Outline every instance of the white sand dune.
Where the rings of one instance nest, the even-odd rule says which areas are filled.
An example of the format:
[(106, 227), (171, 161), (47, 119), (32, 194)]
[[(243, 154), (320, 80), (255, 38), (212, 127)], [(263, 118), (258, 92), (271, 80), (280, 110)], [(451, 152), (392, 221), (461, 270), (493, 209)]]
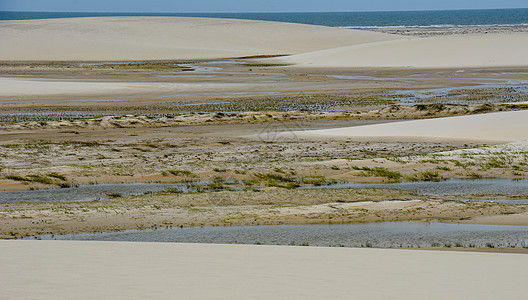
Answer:
[(0, 283), (0, 296), (7, 299), (95, 299), (104, 298), (117, 299), (158, 298), (199, 299), (524, 299), (528, 293), (525, 272), (528, 267), (528, 255), (511, 254), (339, 248), (192, 244), (157, 243), (92, 242), (50, 241), (0, 241)]
[(406, 139), (413, 140), (419, 140), (423, 139), (428, 140), (456, 140), (500, 142), (510, 142), (528, 140), (528, 111), (512, 111), (510, 112), (499, 112), (486, 114), (429, 119), (406, 121), (392, 123), (360, 126), (319, 130), (297, 131), (289, 134), (289, 136), (293, 136), (312, 138), (324, 137), (341, 138), (366, 138), (379, 139), (402, 140)]
[(261, 21), (178, 17), (98, 17), (96, 18), (84, 18), (8, 21), (0, 21), (0, 60), (58, 60), (63, 61), (88, 60), (140, 60), (183, 59), (205, 59), (263, 55), (292, 54), (366, 43), (398, 39), (403, 38), (398, 36), (364, 31), (308, 25)]
[(509, 67), (528, 66), (528, 34), (518, 33), (516, 34), (468, 35), (396, 40), (349, 46), (289, 56), (275, 60), (283, 62), (295, 64), (301, 67), (334, 67), (341, 68), (364, 67), (401, 67), (424, 68), (457, 68), (480, 67)]

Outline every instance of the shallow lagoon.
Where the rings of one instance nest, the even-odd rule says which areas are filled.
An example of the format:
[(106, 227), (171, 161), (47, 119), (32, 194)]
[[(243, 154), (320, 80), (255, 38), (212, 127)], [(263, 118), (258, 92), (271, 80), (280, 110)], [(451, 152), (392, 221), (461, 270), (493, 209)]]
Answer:
[(176, 184), (146, 183), (125, 183), (123, 184), (104, 184), (84, 185), (68, 188), (60, 188), (33, 190), (20, 191), (0, 192), (0, 203), (12, 202), (66, 202), (89, 201), (100, 200), (104, 198), (108, 198), (108, 194), (118, 194), (122, 196), (126, 196), (137, 195), (160, 192), (167, 188), (178, 188), (183, 192), (187, 192), (187, 185), (182, 183)]
[(50, 235), (38, 237), (42, 239), (75, 240), (158, 242), (200, 243), (233, 244), (305, 245), (314, 246), (363, 247), (398, 248), (435, 247), (528, 247), (528, 226), (485, 225), (406, 222), (381, 222), (376, 223), (328, 225), (292, 225), (258, 226), (210, 227), (171, 228), (140, 230), (86, 234), (60, 235)]
[[(420, 195), (445, 197), (448, 201), (450, 196), (473, 195), (528, 195), (528, 180), (494, 179), (450, 179), (445, 181), (433, 182), (407, 182), (374, 184), (370, 183), (340, 183), (322, 186), (306, 187), (300, 188), (333, 189), (341, 189), (380, 188), (410, 190), (416, 191)], [(193, 187), (205, 185), (212, 182), (196, 182), (192, 184), (178, 183), (171, 184), (165, 183), (133, 183), (111, 184), (81, 185), (76, 187), (6, 192), (0, 192), (0, 203), (4, 202), (66, 202), (99, 200), (105, 198), (110, 194), (118, 194), (122, 196), (138, 195), (161, 192), (167, 188), (176, 188), (183, 193), (195, 191)], [(505, 203), (522, 204), (528, 204), (528, 199), (498, 199), (485, 200)], [(455, 199), (462, 201), (482, 201), (470, 199)]]

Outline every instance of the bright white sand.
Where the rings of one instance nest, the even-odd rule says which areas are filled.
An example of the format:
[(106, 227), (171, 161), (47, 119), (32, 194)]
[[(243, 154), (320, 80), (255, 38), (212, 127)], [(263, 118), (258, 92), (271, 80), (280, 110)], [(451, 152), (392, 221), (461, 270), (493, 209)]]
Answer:
[(76, 93), (86, 95), (90, 95), (96, 93), (114, 94), (127, 91), (132, 92), (151, 87), (151, 84), (139, 84), (116, 82), (87, 82), (69, 81), (57, 80), (35, 79), (7, 78), (0, 76), (0, 96), (25, 96), (46, 95), (69, 94)]
[(0, 241), (0, 283), (0, 296), (10, 299), (101, 299), (159, 298), (182, 299), (524, 299), (528, 293), (526, 282), (528, 255), (485, 253), (336, 248), (190, 244), (48, 241)]
[(302, 67), (335, 67), (339, 68), (364, 67), (404, 67), (427, 68), (456, 68), (479, 67), (511, 67), (528, 66), (528, 34), (522, 33), (512, 34), (474, 35), (448, 36), (390, 41), (350, 46), (295, 55), (277, 59), (282, 62), (297, 64)]
[(230, 91), (246, 91), (259, 86), (248, 84), (226, 83), (204, 83), (156, 82), (112, 82), (90, 81), (82, 81), (43, 79), (31, 79), (0, 77), (0, 96), (34, 96), (65, 95), (77, 95), (81, 96), (98, 95), (109, 95), (130, 94), (154, 92), (159, 93), (186, 93), (222, 92), (226, 90)]
[(293, 133), (295, 136), (312, 138), (323, 137), (333, 137), (350, 138), (357, 137), (383, 139), (383, 138), (394, 139), (410, 139), (414, 140), (427, 139), (454, 140), (503, 142), (521, 141), (528, 139), (528, 111), (523, 111), (499, 112), (494, 113), (475, 115), (419, 120), (405, 121), (392, 123), (330, 129), (318, 130), (299, 131)]
[(258, 55), (292, 54), (366, 43), (398, 39), (403, 38), (398, 36), (378, 33), (320, 26), (274, 22), (242, 20), (175, 17), (100, 17), (98, 18), (81, 18), (13, 21), (0, 21), (0, 60), (59, 60), (63, 61), (80, 60), (140, 60), (225, 58)]

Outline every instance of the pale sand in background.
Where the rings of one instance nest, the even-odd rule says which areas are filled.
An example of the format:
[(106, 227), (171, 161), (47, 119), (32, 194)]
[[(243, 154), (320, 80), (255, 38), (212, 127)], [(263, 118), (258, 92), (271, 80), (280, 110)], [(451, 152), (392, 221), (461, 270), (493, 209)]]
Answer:
[(49, 19), (43, 20), (0, 21), (0, 39), (4, 43), (0, 50), (0, 61), (70, 61), (93, 60), (105, 61), (120, 60), (156, 60), (229, 58), (246, 56), (296, 54), (292, 56), (271, 61), (295, 64), (304, 67), (402, 67), (435, 68), (500, 67), (528, 66), (528, 33), (445, 36), (426, 38), (417, 38), (366, 31), (309, 25), (262, 21), (169, 17), (106, 17), (98, 18)]
[(0, 39), (2, 43), (0, 50), (0, 60), (27, 60), (34, 61), (57, 60), (61, 61), (94, 60), (134, 60), (207, 59), (262, 55), (293, 54), (358, 44), (405, 38), (396, 35), (311, 25), (245, 20), (174, 17), (103, 17), (98, 18), (49, 19), (43, 20), (0, 21)]
[(482, 67), (515, 67), (528, 66), (528, 33), (472, 35), (448, 36), (380, 42), (360, 45), (355, 45), (295, 55), (274, 60), (279, 62), (295, 64), (302, 67), (341, 68), (366, 67), (402, 67), (425, 68), (459, 68)]
[(380, 139), (387, 138), (392, 140), (397, 139), (408, 139), (413, 140), (428, 139), (451, 140), (481, 141), (496, 142), (509, 142), (520, 141), (528, 139), (528, 111), (513, 111), (509, 112), (499, 112), (486, 114), (419, 120), (405, 121), (387, 124), (382, 124), (359, 126), (319, 130), (299, 131), (288, 134), (306, 138), (331, 137), (349, 138), (358, 137)]
[(2, 268), (0, 275), (0, 293), (4, 298), (31, 299), (71, 299), (75, 298), (92, 299), (168, 298), (175, 299), (524, 299), (528, 293), (525, 272), (528, 267), (528, 255), (459, 252), (307, 247), (150, 243), (47, 241), (0, 241), (0, 264)]

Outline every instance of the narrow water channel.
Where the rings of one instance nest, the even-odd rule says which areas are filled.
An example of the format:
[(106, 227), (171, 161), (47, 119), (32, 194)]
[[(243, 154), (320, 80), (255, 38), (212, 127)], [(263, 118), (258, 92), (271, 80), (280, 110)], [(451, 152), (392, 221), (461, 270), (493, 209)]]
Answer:
[(485, 225), (407, 222), (383, 222), (379, 223), (328, 225), (298, 225), (252, 226), (214, 227), (169, 228), (85, 234), (65, 235), (50, 235), (38, 237), (44, 239), (115, 241), (156, 242), (203, 243), (230, 244), (303, 245), (308, 246), (357, 247), (399, 248), (437, 247), (528, 247), (528, 226)]
[[(301, 187), (301, 189), (346, 189), (379, 188), (410, 190), (415, 191), (420, 195), (445, 197), (448, 201), (450, 196), (475, 195), (502, 195), (506, 196), (519, 195), (528, 195), (528, 180), (494, 179), (449, 179), (444, 181), (434, 182), (410, 182), (388, 183), (340, 183), (322, 186)], [(160, 192), (168, 188), (176, 188), (183, 193), (193, 192), (195, 186), (205, 185), (209, 182), (196, 182), (191, 185), (183, 183), (166, 184), (160, 183), (134, 183), (112, 184), (81, 185), (76, 187), (4, 192), (0, 192), (0, 203), (13, 202), (68, 202), (100, 200), (106, 198), (111, 194), (124, 196), (139, 195)], [(485, 200), (505, 203), (522, 204), (528, 204), (528, 199), (503, 199), (499, 197), (494, 200)], [(462, 201), (479, 201), (471, 199), (462, 199)]]
[(419, 195), (432, 196), (449, 196), (472, 195), (521, 195), (528, 194), (528, 180), (516, 180), (495, 178), (497, 179), (450, 179), (439, 181), (426, 181), (408, 182), (386, 183), (339, 183), (330, 185), (314, 187), (305, 187), (308, 188), (326, 188), (331, 189), (352, 188), (382, 188), (408, 190), (415, 190)]

